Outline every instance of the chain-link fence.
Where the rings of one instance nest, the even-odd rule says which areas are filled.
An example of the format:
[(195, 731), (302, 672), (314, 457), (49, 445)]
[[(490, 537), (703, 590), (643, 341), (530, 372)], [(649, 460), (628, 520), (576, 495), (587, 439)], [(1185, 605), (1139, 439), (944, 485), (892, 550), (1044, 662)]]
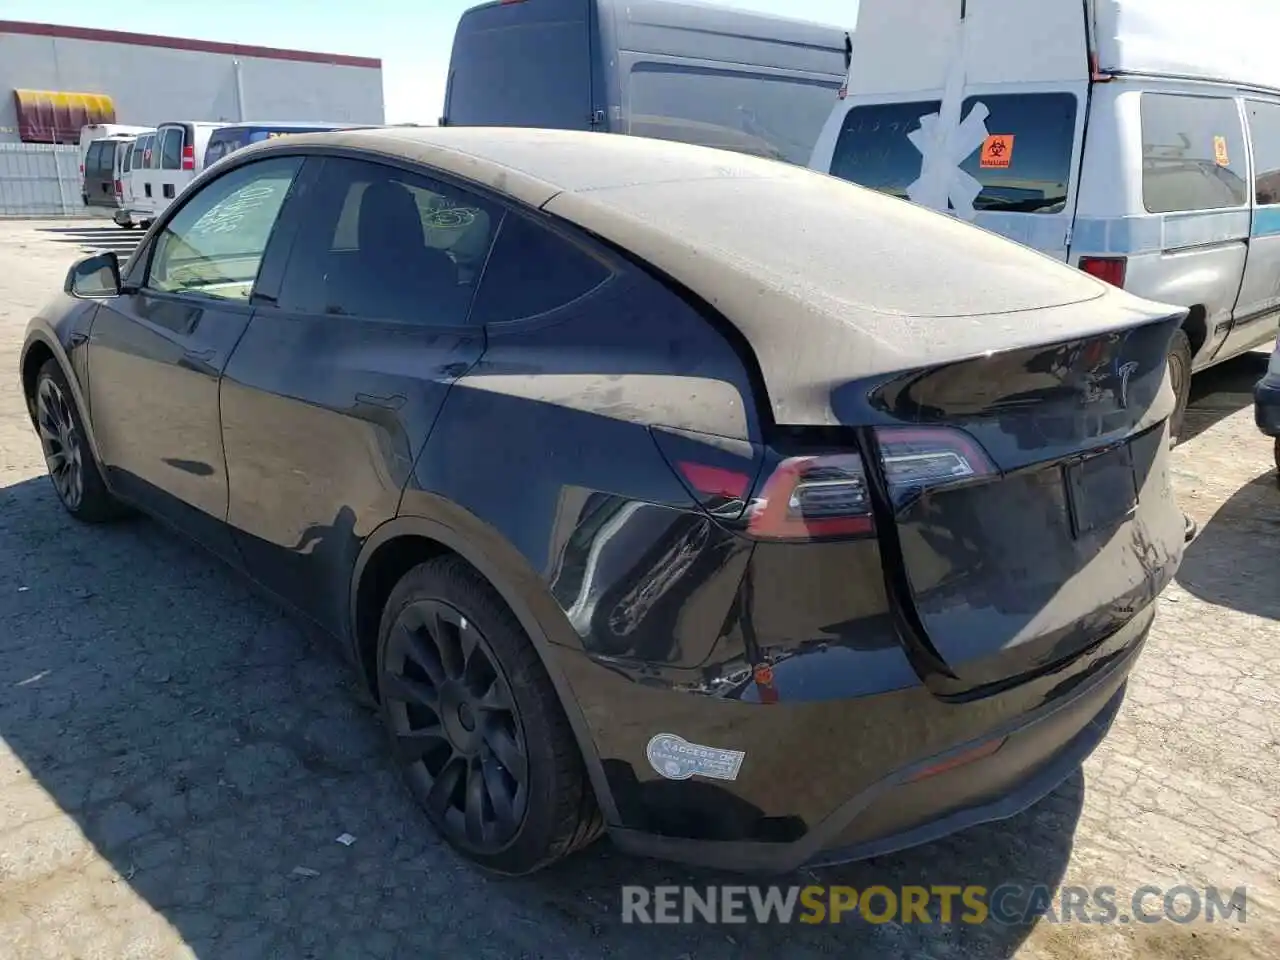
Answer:
[(82, 200), (77, 146), (17, 143), (0, 143), (0, 216), (85, 216), (86, 212)]

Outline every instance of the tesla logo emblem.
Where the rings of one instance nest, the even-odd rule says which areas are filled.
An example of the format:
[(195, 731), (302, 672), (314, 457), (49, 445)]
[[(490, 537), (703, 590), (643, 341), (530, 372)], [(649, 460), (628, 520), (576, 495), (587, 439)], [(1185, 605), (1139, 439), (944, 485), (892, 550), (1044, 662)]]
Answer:
[(1120, 380), (1119, 395), (1119, 404), (1122, 409), (1127, 409), (1128, 403), (1128, 388), (1130, 377), (1139, 365), (1136, 361), (1129, 361), (1120, 366), (1117, 372)]

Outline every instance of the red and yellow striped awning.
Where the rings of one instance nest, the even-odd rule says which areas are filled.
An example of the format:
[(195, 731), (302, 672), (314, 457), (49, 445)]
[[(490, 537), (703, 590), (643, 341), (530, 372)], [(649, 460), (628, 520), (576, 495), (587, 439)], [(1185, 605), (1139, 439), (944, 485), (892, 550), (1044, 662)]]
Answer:
[(116, 118), (115, 106), (111, 97), (102, 94), (15, 89), (14, 94), (20, 139), (24, 142), (39, 143), (77, 143), (82, 126), (92, 124), (114, 123)]

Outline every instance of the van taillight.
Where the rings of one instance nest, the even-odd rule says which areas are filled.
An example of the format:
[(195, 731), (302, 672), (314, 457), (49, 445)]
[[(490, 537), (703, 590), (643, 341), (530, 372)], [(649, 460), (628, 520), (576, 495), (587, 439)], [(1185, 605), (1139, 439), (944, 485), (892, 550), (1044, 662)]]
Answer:
[[(804, 541), (858, 537), (875, 533), (873, 510), (862, 456), (855, 452), (835, 452), (784, 458), (776, 463), (756, 495), (745, 505), (746, 533), (754, 539)], [(883, 473), (895, 508), (900, 507), (930, 488), (997, 473), (984, 451), (966, 434), (946, 427), (876, 428)], [(677, 466), (688, 485), (706, 498), (741, 498), (751, 478), (735, 472), (684, 461)]]
[(1123, 288), (1125, 282), (1127, 259), (1123, 257), (1080, 257), (1079, 268), (1083, 271), (1118, 288)]
[(183, 147), (181, 167), (183, 171), (193, 171), (195, 166), (195, 156), (193, 146), (188, 145)]
[(116, 197), (122, 197), (123, 194), (122, 181), (118, 180), (114, 180), (114, 189)]

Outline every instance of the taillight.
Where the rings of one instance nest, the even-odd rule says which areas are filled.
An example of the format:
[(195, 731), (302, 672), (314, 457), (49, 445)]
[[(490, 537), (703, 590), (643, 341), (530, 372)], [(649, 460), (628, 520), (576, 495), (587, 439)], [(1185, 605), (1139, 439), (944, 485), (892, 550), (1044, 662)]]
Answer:
[[(856, 452), (818, 452), (775, 460), (755, 496), (748, 499), (749, 473), (684, 459), (674, 462), (681, 476), (706, 510), (731, 522), (741, 514), (746, 533), (756, 539), (798, 541), (852, 538), (875, 533), (872, 501), (862, 456)], [(964, 432), (946, 427), (895, 427), (875, 429), (882, 470), (894, 508), (901, 508), (928, 489), (996, 474), (996, 469), (981, 447)]]
[(934, 427), (895, 427), (876, 430), (886, 482), (895, 505), (899, 507), (929, 488), (995, 474), (996, 469), (982, 449), (965, 433), (950, 428)]
[(1083, 271), (1118, 288), (1123, 288), (1125, 280), (1127, 261), (1125, 257), (1080, 257), (1079, 268)]
[(190, 171), (194, 170), (195, 164), (194, 146), (188, 145), (183, 147), (181, 162), (181, 168), (185, 171)]
[(117, 197), (122, 197), (123, 193), (122, 182), (119, 180), (114, 180), (114, 190)]
[(787, 458), (777, 465), (756, 498), (748, 507), (747, 532), (755, 538), (777, 540), (804, 540), (863, 535), (874, 531), (871, 505), (861, 458), (857, 453)]

